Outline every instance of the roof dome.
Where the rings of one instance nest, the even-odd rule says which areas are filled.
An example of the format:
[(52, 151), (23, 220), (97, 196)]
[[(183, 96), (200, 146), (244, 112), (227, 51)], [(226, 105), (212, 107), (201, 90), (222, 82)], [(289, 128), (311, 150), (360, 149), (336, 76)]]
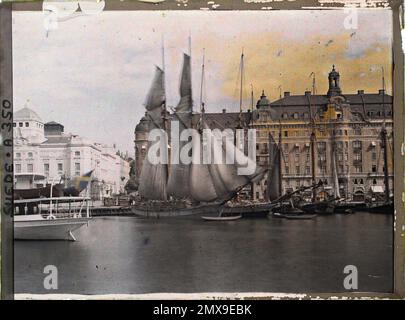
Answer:
[(37, 121), (43, 123), (43, 121), (36, 112), (26, 107), (23, 108), (19, 110), (14, 113), (14, 120), (20, 120)]
[(145, 118), (147, 117), (142, 117), (139, 123), (135, 128), (135, 132), (137, 133), (144, 132), (148, 132), (149, 130), (148, 122), (150, 122)]
[(269, 98), (268, 100), (265, 94), (263, 89), (262, 94), (260, 98), (257, 102), (257, 108), (263, 107), (266, 106), (270, 106), (270, 103)]

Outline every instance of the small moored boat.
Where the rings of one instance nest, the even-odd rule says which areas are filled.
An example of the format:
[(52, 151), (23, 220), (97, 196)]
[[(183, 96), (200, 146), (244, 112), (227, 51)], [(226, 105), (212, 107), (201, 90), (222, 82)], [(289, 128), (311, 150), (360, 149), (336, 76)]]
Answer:
[(234, 215), (232, 216), (204, 216), (200, 217), (204, 220), (209, 221), (230, 221), (237, 220), (242, 218), (242, 215)]

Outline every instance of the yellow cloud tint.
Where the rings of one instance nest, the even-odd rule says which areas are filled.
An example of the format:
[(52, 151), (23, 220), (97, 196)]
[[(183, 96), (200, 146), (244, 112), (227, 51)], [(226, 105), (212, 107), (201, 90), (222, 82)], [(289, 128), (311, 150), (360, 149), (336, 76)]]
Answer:
[[(343, 93), (353, 93), (362, 88), (366, 93), (376, 92), (382, 87), (381, 70), (384, 66), (387, 92), (391, 92), (391, 49), (387, 44), (375, 43), (366, 44), (356, 41), (355, 34), (345, 33), (333, 37), (317, 35), (300, 40), (294, 40), (288, 39), (280, 33), (269, 32), (234, 40), (226, 44), (226, 51), (210, 50), (211, 59), (217, 62), (220, 67), (218, 75), (224, 79), (221, 89), (223, 95), (237, 100), (236, 90), (241, 49), (244, 46), (245, 58), (245, 85), (246, 91), (243, 96), (248, 100), (251, 83), (253, 86), (256, 100), (263, 88), (268, 97), (273, 101), (279, 97), (279, 86), (285, 91), (289, 91), (293, 94), (303, 94), (305, 90), (311, 90), (312, 83), (311, 72), (315, 72), (317, 93), (326, 94), (328, 86), (327, 76), (334, 63), (340, 73), (341, 79), (341, 86)], [(216, 43), (212, 43), (213, 48)]]

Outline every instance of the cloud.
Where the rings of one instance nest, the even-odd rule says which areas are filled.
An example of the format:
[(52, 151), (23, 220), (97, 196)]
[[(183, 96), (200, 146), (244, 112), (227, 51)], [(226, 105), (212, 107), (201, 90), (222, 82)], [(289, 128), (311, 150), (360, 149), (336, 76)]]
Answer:
[[(238, 110), (237, 78), (241, 49), (245, 50), (246, 90), (253, 84), (256, 98), (264, 88), (273, 101), (278, 95), (278, 86), (282, 86), (283, 90), (299, 94), (311, 86), (309, 75), (312, 71), (316, 72), (318, 92), (325, 92), (327, 73), (334, 62), (340, 72), (344, 93), (362, 89), (375, 92), (381, 87), (380, 72), (382, 64), (386, 70), (387, 88), (390, 88), (390, 70), (391, 24), (390, 10), (359, 10), (358, 30), (345, 30), (343, 23), (345, 16), (343, 10), (309, 11), (233, 11), (204, 12), (192, 11), (106, 11), (94, 16), (83, 16), (60, 23), (58, 29), (50, 32), (47, 36), (43, 26), (43, 13), (13, 11), (13, 44), (14, 106), (17, 111), (26, 104), (40, 114), (45, 121), (57, 121), (65, 125), (65, 130), (79, 134), (95, 141), (111, 144), (115, 143), (123, 150), (133, 151), (134, 128), (144, 114), (143, 103), (153, 77), (154, 65), (162, 65), (161, 49), (162, 35), (165, 43), (167, 102), (173, 107), (179, 100), (178, 92), (182, 53), (189, 51), (187, 36), (191, 35), (194, 107), (198, 109), (200, 91), (202, 52), (204, 47), (206, 54), (206, 103), (208, 111)], [(249, 93), (245, 92), (246, 105), (251, 104), (247, 100)]]

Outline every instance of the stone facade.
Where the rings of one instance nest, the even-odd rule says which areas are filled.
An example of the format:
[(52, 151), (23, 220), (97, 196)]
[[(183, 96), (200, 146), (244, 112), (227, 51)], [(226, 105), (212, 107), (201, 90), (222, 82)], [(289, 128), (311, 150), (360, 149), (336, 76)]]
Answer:
[(92, 142), (85, 138), (77, 135), (65, 133), (63, 125), (55, 122), (44, 123), (40, 117), (32, 109), (24, 108), (14, 112), (14, 165), (15, 187), (20, 189), (40, 187), (48, 183), (67, 182), (73, 178), (94, 170), (91, 188), (91, 196), (95, 201), (124, 191), (124, 187), (129, 178), (129, 163), (125, 158), (118, 154), (114, 147)]
[[(384, 161), (381, 134), (382, 127), (385, 126), (387, 133), (388, 168), (391, 194), (393, 183), (393, 120), (392, 97), (382, 89), (375, 93), (366, 93), (362, 90), (358, 90), (357, 94), (343, 94), (340, 85), (340, 73), (333, 68), (328, 77), (329, 89), (324, 95), (314, 94), (308, 91), (301, 95), (291, 95), (288, 91), (276, 101), (270, 102), (263, 91), (254, 111), (244, 112), (241, 119), (239, 113), (216, 113), (204, 114), (209, 127), (222, 129), (229, 128), (234, 129), (240, 126), (256, 129), (257, 139), (256, 153), (258, 165), (269, 166), (268, 142), (270, 133), (277, 142), (281, 135), (282, 163), (282, 192), (292, 191), (303, 185), (310, 185), (312, 181), (311, 133), (315, 132), (315, 174), (316, 182), (320, 181), (324, 182), (324, 192), (336, 195), (336, 179), (339, 186), (339, 195), (350, 200), (360, 200), (371, 191), (380, 192), (384, 189)], [(135, 149), (137, 173), (139, 174), (147, 148), (147, 121), (144, 117), (135, 132)], [(250, 195), (256, 200), (266, 200), (267, 177), (254, 185)], [(332, 172), (336, 172), (337, 178)]]

